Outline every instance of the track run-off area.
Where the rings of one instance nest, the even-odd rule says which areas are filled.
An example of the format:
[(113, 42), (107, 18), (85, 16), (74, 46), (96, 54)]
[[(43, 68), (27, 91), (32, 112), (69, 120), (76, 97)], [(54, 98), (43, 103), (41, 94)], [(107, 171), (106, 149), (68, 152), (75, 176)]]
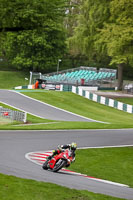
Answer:
[(105, 194), (116, 197), (127, 199), (133, 199), (133, 188), (130, 188), (126, 185), (110, 182), (93, 177), (92, 178), (90, 173), (88, 177), (84, 175), (79, 174), (68, 171), (61, 171), (57, 173), (46, 171), (42, 169), (41, 165), (32, 162), (25, 158), (25, 154), (26, 155), (31, 152), (35, 153), (39, 153), (44, 152), (57, 148), (57, 144), (64, 144), (76, 141), (78, 145), (78, 148), (99, 148), (110, 147), (129, 146), (133, 146), (133, 129), (124, 130), (69, 130), (43, 131), (45, 130), (39, 131), (4, 131), (0, 130), (0, 173), (12, 175), (19, 177), (37, 180), (41, 181), (54, 183), (71, 188), (88, 190), (96, 193), (100, 193)]

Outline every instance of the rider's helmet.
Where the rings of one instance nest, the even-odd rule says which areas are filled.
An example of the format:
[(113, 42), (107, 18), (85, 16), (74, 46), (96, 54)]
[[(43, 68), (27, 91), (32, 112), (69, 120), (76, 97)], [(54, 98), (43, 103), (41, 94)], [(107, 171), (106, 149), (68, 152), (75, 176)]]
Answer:
[(73, 142), (72, 142), (70, 146), (71, 150), (76, 150), (77, 148), (77, 144)]
[(62, 150), (62, 149), (61, 145), (58, 145), (58, 150)]

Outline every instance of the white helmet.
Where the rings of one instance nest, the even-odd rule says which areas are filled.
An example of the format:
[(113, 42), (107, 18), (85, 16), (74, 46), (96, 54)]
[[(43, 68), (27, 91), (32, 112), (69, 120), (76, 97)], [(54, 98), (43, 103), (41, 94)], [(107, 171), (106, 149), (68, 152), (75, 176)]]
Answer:
[(72, 142), (70, 146), (70, 147), (72, 150), (76, 150), (77, 148), (77, 144), (74, 142)]

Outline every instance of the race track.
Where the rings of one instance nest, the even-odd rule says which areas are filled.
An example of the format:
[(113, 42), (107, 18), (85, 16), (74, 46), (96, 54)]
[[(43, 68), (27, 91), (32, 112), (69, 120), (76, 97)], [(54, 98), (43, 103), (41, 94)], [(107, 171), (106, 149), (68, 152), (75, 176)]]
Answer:
[(28, 97), (20, 93), (10, 90), (0, 90), (0, 102), (4, 103), (21, 110), (23, 111), (39, 117), (52, 120), (69, 121), (79, 121), (96, 122), (100, 122), (98, 121), (81, 116), (58, 108), (42, 102), (36, 100)]
[(77, 141), (78, 147), (95, 147), (104, 146), (127, 145), (133, 145), (133, 129), (128, 130), (74, 130), (46, 131), (0, 131), (0, 173), (10, 174), (15, 176), (37, 180), (42, 181), (54, 183), (65, 186), (70, 188), (83, 189), (97, 193), (101, 193), (117, 197), (128, 199), (133, 199), (133, 188), (124, 187), (106, 183), (101, 182), (76, 175), (68, 174), (64, 172), (54, 173), (47, 171), (42, 170), (41, 166), (37, 165), (30, 161), (25, 158), (25, 154), (29, 152), (42, 151), (52, 150), (52, 149), (56, 148), (58, 144), (64, 144), (69, 143), (73, 141)]
[[(133, 199), (133, 188), (111, 184), (106, 183), (76, 175), (64, 172), (54, 173), (47, 171), (42, 170), (41, 166), (38, 165), (26, 159), (25, 155), (30, 152), (43, 151), (51, 150), (56, 148), (58, 144), (63, 144), (70, 143), (74, 141), (78, 143), (78, 147), (97, 147), (106, 146), (129, 145), (133, 145), (133, 129), (128, 130), (79, 130), (41, 131), (0, 131), (0, 173), (3, 173), (17, 176), (19, 177), (32, 179), (41, 181), (54, 183), (71, 188), (79, 189), (83, 189), (94, 192), (127, 199)], [(96, 120), (90, 119), (80, 116), (74, 114), (40, 102), (33, 99), (20, 94), (13, 91), (5, 90), (0, 90), (0, 102), (2, 102), (32, 114), (47, 119), (59, 120), (64, 121), (89, 121), (91, 122)]]

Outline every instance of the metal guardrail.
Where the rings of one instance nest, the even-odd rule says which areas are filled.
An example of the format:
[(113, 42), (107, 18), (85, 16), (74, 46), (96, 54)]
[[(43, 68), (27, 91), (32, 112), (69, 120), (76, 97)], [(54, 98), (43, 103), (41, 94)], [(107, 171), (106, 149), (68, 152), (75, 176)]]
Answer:
[(16, 111), (6, 108), (0, 107), (0, 117), (6, 118), (11, 120), (14, 121), (12, 120), (21, 121), (25, 123), (27, 120), (27, 113), (18, 111)]
[(68, 69), (57, 72), (59, 73), (55, 72), (44, 74), (42, 74), (42, 78), (45, 78), (47, 76), (51, 76), (59, 74), (63, 74), (69, 72), (77, 71), (82, 70), (86, 70), (90, 71), (89, 70), (98, 72), (96, 71), (98, 70), (94, 67), (80, 66), (80, 67)]

